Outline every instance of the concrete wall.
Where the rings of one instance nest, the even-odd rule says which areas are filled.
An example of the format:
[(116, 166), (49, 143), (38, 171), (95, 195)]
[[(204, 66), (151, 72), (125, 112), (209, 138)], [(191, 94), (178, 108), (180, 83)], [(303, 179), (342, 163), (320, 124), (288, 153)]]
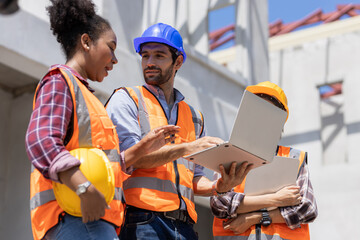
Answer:
[(24, 139), (29, 117), (31, 113), (33, 94), (27, 93), (14, 99), (11, 95), (0, 90), (1, 92), (1, 105), (0, 110), (7, 118), (1, 118), (8, 122), (1, 123), (1, 144), (0, 179), (0, 189), (1, 193), (0, 204), (0, 232), (3, 239), (30, 239), (31, 228), (29, 222), (30, 217), (29, 210), (29, 188), (30, 166), (27, 156), (24, 150)]
[[(21, 11), (13, 15), (7, 16), (0, 16), (0, 28), (2, 32), (0, 36), (0, 62), (1, 68), (0, 82), (1, 86), (0, 93), (1, 103), (0, 107), (1, 115), (1, 135), (0, 139), (1, 143), (0, 172), (0, 189), (1, 193), (0, 202), (0, 233), (3, 239), (28, 239), (32, 237), (31, 233), (29, 205), (29, 187), (30, 163), (25, 152), (24, 142), (26, 130), (31, 112), (34, 89), (36, 83), (46, 71), (49, 62), (57, 61), (63, 61), (55, 40), (51, 35), (48, 24), (28, 13), (29, 12)], [(48, 53), (53, 51), (53, 55)]]
[[(286, 145), (292, 145), (308, 152), (311, 177), (319, 209), (319, 218), (310, 226), (312, 239), (358, 239), (351, 231), (357, 227), (357, 217), (360, 213), (360, 208), (358, 202), (360, 195), (360, 176), (358, 172), (360, 165), (358, 154), (358, 145), (360, 138), (360, 113), (357, 109), (360, 103), (358, 92), (360, 88), (359, 76), (360, 50), (360, 18), (356, 17), (272, 38), (269, 42), (270, 56), (270, 79), (281, 86), (288, 96), (290, 116), (286, 125), (282, 143)], [(343, 81), (343, 94), (321, 101), (318, 86), (338, 81)]]
[[(104, 102), (115, 88), (143, 83), (140, 67), (140, 59), (133, 49), (132, 40), (141, 34), (145, 28), (159, 21), (171, 24), (179, 29), (184, 39), (188, 59), (176, 76), (176, 87), (184, 93), (188, 102), (205, 114), (205, 123), (209, 134), (227, 139), (229, 134), (244, 87), (249, 81), (249, 74), (242, 75), (239, 71), (230, 71), (224, 67), (208, 59), (207, 30), (207, 14), (210, 9), (231, 4), (239, 4), (239, 1), (214, 0), (188, 1), (136, 0), (130, 1), (94, 0), (98, 8), (98, 12), (110, 21), (118, 39), (118, 46), (116, 52), (119, 62), (102, 84), (90, 83), (96, 90), (96, 95)], [(24, 149), (24, 137), (31, 111), (34, 88), (51, 64), (64, 63), (64, 57), (57, 42), (50, 30), (45, 6), (49, 4), (49, 0), (19, 0), (20, 9), (17, 13), (8, 16), (0, 15), (0, 110), (2, 114), (0, 121), (0, 193), (0, 231), (1, 239), (31, 239), (31, 231), (29, 209), (29, 185), (30, 165)], [(244, 42), (238, 41), (244, 51), (240, 51), (241, 61), (235, 64), (247, 66), (244, 71), (260, 74), (260, 69), (267, 69), (267, 54), (256, 56), (261, 64), (255, 69), (249, 61), (254, 61), (253, 51), (260, 48), (252, 39), (267, 37), (253, 32)], [(251, 33), (246, 30), (252, 21), (257, 26), (264, 30), (263, 24), (267, 9), (266, 1), (258, 1), (243, 0), (249, 7), (242, 11), (242, 17), (247, 14), (246, 9), (255, 9), (256, 14), (247, 20), (247, 25), (239, 28), (247, 34)], [(210, 239), (212, 218), (208, 208), (208, 200), (198, 199), (200, 212), (199, 221), (196, 227), (200, 234), (200, 239)]]

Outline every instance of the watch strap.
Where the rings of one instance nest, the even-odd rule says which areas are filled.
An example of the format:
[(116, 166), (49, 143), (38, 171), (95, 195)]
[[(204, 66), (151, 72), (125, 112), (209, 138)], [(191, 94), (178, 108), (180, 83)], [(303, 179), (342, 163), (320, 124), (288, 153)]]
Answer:
[(262, 215), (262, 219), (260, 220), (260, 224), (263, 226), (269, 226), (272, 222), (272, 220), (270, 216), (268, 211), (266, 210), (261, 210)]
[(78, 186), (76, 190), (76, 194), (79, 195), (86, 192), (87, 188), (91, 185), (91, 182), (89, 181), (87, 181), (83, 183), (78, 185)]

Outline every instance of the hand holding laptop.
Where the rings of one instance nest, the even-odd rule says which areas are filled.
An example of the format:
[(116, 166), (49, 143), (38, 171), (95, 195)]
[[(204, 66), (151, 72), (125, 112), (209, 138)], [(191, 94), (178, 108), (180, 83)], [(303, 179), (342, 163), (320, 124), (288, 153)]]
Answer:
[(245, 178), (248, 173), (252, 168), (254, 164), (249, 164), (248, 162), (244, 162), (239, 166), (237, 168), (237, 163), (233, 162), (231, 165), (230, 169), (227, 174), (227, 172), (222, 164), (220, 164), (219, 169), (220, 167), (221, 178), (217, 181), (216, 185), (216, 189), (217, 191), (222, 193), (230, 191), (232, 188), (240, 184)]

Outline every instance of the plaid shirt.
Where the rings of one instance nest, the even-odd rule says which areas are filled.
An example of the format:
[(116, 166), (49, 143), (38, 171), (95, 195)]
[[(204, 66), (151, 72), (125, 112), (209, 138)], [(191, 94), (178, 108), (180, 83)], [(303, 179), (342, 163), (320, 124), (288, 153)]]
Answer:
[[(44, 177), (59, 182), (58, 173), (80, 165), (80, 161), (71, 155), (65, 148), (63, 141), (66, 135), (73, 109), (73, 104), (70, 91), (66, 82), (60, 71), (56, 70), (46, 75), (40, 82), (34, 108), (29, 123), (25, 139), (25, 145), (28, 156), (34, 167), (40, 171)], [(53, 65), (50, 69), (57, 67), (65, 68), (73, 74), (91, 91), (87, 81), (74, 70), (64, 65)]]
[[(312, 185), (310, 181), (308, 168), (306, 162), (301, 170), (297, 180), (297, 184), (300, 188), (300, 193), (302, 197), (302, 201), (300, 205), (288, 207), (280, 207), (279, 209), (281, 214), (285, 220), (289, 228), (293, 229), (301, 227), (300, 224), (305, 224), (314, 221), (318, 214), (317, 207), (313, 191)], [(222, 196), (212, 196), (210, 201), (210, 205), (213, 213), (216, 217), (224, 219), (225, 218), (233, 218), (237, 216), (236, 210), (241, 203), (244, 197), (244, 193), (237, 193), (232, 191)]]

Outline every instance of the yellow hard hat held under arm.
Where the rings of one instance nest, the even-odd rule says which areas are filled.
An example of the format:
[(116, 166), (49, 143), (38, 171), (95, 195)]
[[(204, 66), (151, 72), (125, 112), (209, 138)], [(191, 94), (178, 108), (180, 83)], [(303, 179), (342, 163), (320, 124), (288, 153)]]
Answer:
[[(81, 163), (79, 169), (90, 182), (104, 195), (105, 199), (108, 204), (112, 201), (115, 191), (115, 182), (114, 173), (109, 160), (105, 153), (101, 150), (96, 148), (79, 148), (70, 151), (70, 154), (79, 159)], [(53, 182), (53, 187), (55, 196), (57, 201), (59, 205), (64, 211), (73, 216), (81, 217), (82, 216), (81, 212), (80, 199), (78, 195), (68, 187), (64, 184)]]

